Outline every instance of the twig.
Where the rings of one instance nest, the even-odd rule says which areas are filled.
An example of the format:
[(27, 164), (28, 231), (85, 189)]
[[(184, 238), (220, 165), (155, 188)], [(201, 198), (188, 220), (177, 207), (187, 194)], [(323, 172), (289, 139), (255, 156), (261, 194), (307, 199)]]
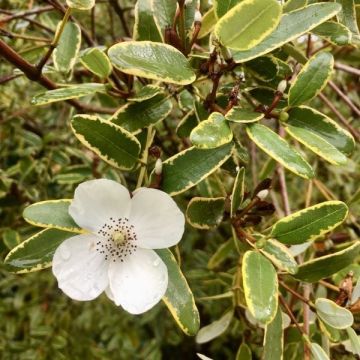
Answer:
[(328, 84), (339, 96), (349, 107), (356, 115), (360, 117), (360, 109), (356, 106), (355, 105), (346, 94), (342, 92), (338, 86), (332, 81), (328, 81)]
[(15, 14), (9, 16), (2, 19), (0, 19), (0, 25), (2, 25), (16, 19), (18, 19), (32, 15), (38, 14), (49, 11), (53, 10), (53, 7), (51, 6), (45, 6), (45, 7), (29, 10), (25, 11)]
[(325, 287), (331, 290), (336, 292), (340, 292), (340, 289), (336, 286), (323, 280), (319, 280), (319, 283)]
[(335, 69), (343, 71), (357, 76), (360, 76), (360, 69), (355, 68), (348, 65), (343, 64), (341, 63), (335, 62), (335, 66), (334, 67)]
[(117, 0), (109, 0), (110, 5), (111, 5), (115, 12), (118, 16), (122, 25), (124, 32), (127, 37), (131, 37), (131, 33), (128, 26), (126, 19), (125, 19), (123, 10), (119, 4)]

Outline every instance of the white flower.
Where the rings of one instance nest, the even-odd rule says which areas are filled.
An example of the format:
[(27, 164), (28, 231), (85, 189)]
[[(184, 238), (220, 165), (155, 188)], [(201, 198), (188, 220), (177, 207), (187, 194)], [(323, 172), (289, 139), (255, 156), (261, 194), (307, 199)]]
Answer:
[(166, 292), (168, 281), (167, 267), (153, 249), (167, 248), (178, 243), (184, 231), (184, 216), (170, 196), (160, 190), (145, 188), (141, 188), (135, 191), (132, 198), (127, 189), (115, 181), (100, 179), (84, 182), (76, 188), (74, 198), (69, 208), (69, 213), (76, 223), (88, 232), (67, 239), (56, 250), (53, 259), (53, 272), (58, 281), (59, 288), (72, 299), (83, 301), (94, 299), (104, 291), (110, 299), (132, 314), (143, 313), (157, 304)]

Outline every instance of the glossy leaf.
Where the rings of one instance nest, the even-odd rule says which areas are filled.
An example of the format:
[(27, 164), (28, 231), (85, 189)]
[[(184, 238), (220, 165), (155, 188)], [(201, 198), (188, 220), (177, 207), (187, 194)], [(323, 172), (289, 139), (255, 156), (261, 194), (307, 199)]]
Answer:
[(202, 20), (202, 24), (198, 37), (199, 39), (203, 38), (213, 31), (214, 28), (217, 21), (214, 9), (214, 7), (211, 7), (204, 15)]
[(218, 320), (217, 320), (210, 324), (200, 329), (197, 335), (196, 336), (196, 343), (201, 344), (206, 343), (218, 337), (224, 333), (227, 329), (228, 328), (233, 317), (233, 311), (230, 311), (226, 313)]
[(152, 0), (152, 8), (155, 19), (158, 25), (161, 30), (161, 33), (164, 33), (165, 28), (173, 25), (173, 23), (176, 11), (177, 5), (176, 1), (170, 0)]
[(247, 251), (243, 256), (242, 271), (243, 281), (246, 303), (250, 312), (255, 319), (262, 323), (267, 324), (271, 322), (276, 315), (278, 304), (278, 281), (276, 272), (271, 262), (258, 252), (252, 251)]
[(332, 73), (334, 64), (334, 59), (331, 53), (327, 52), (318, 52), (311, 58), (308, 61), (302, 69), (289, 89), (288, 102), (291, 107), (300, 105), (310, 100), (319, 94), (324, 88)]
[[(351, 347), (353, 354), (355, 354), (358, 356), (360, 356), (360, 342), (359, 335), (355, 332), (353, 328), (349, 327), (351, 328), (347, 328), (346, 331), (349, 337)], [(348, 350), (347, 348), (346, 350)]]
[(76, 62), (76, 60), (81, 44), (81, 30), (78, 24), (71, 22), (67, 22), (61, 35), (58, 44), (53, 52), (53, 58), (54, 66), (56, 70), (65, 74), (70, 72), (73, 68)]
[(198, 310), (195, 303), (194, 297), (182, 272), (176, 260), (169, 249), (165, 249), (155, 250), (164, 262), (168, 270), (168, 287), (163, 299), (164, 302), (173, 316), (175, 321), (186, 335), (193, 336), (198, 332), (200, 325), (200, 320)]
[(265, 327), (264, 342), (263, 359), (270, 360), (283, 360), (284, 340), (284, 334), (282, 324), (282, 313), (279, 306), (275, 318)]
[(214, 9), (216, 17), (219, 19), (223, 16), (236, 5), (242, 1), (243, 0), (216, 0), (212, 3), (214, 3)]
[(189, 137), (192, 130), (199, 124), (198, 120), (194, 111), (191, 111), (182, 118), (178, 124), (176, 128), (176, 132), (179, 137)]
[(68, 199), (64, 199), (62, 200), (50, 200), (46, 201), (38, 202), (29, 206), (24, 209), (23, 216), (26, 221), (31, 224), (35, 226), (49, 228), (54, 228), (65, 231), (79, 233), (84, 232), (74, 221), (68, 213), (68, 209), (70, 205), (72, 200)]
[(242, 0), (239, 4), (234, 7), (223, 16), (218, 22), (215, 27), (214, 34), (223, 45), (230, 48), (240, 50), (247, 50), (253, 48), (271, 33), (279, 23), (281, 16), (281, 6), (277, 0)]
[(339, 21), (351, 31), (354, 36), (355, 37), (359, 39), (359, 29), (357, 21), (357, 17), (355, 5), (355, 1), (353, 0), (336, 0), (336, 2), (340, 4), (342, 8), (342, 10), (338, 13), (338, 17)]
[(71, 8), (73, 8), (77, 10), (88, 10), (95, 6), (95, 0), (66, 0), (67, 5)]
[(119, 169), (130, 170), (137, 164), (140, 151), (140, 144), (136, 137), (124, 129), (119, 126), (95, 116), (85, 115), (77, 115), (73, 117), (71, 124), (72, 128), (75, 135), (80, 141), (84, 145), (97, 154), (98, 156), (111, 165)]
[(352, 263), (358, 255), (360, 251), (360, 243), (356, 243), (343, 250), (324, 256), (308, 261), (299, 266), (298, 272), (292, 276), (299, 280), (310, 283), (319, 281), (321, 279), (326, 278), (336, 273)]
[(244, 62), (268, 53), (277, 48), (293, 40), (303, 34), (311, 30), (322, 23), (336, 15), (341, 9), (340, 5), (329, 2), (330, 3), (318, 3), (307, 6), (283, 15), (279, 24), (273, 32), (269, 35), (260, 43), (252, 49), (245, 51), (237, 51), (233, 53), (233, 57), (236, 62)]
[(160, 30), (155, 20), (152, 8), (152, 0), (138, 0), (135, 5), (135, 21), (133, 31), (133, 36), (134, 40), (148, 40), (156, 42), (161, 42), (162, 38)]
[(245, 168), (243, 167), (238, 171), (233, 187), (231, 197), (231, 210), (230, 215), (233, 217), (240, 206), (243, 201), (244, 196), (245, 184)]
[(179, 51), (170, 45), (159, 43), (155, 43), (148, 41), (129, 41), (113, 45), (108, 51), (109, 58), (113, 65), (123, 72), (130, 75), (182, 85), (186, 85), (192, 83), (196, 78), (195, 74), (184, 55)]
[(29, 238), (10, 251), (4, 261), (7, 270), (16, 273), (26, 273), (40, 270), (51, 266), (52, 258), (55, 251), (60, 244), (65, 240), (75, 235), (70, 232), (63, 231), (56, 229), (45, 229), (34, 235)]
[(153, 85), (147, 85), (143, 87), (142, 87), (135, 95), (129, 98), (128, 99), (128, 100), (136, 102), (140, 102), (151, 99), (157, 95), (162, 92), (162, 90), (159, 86)]
[(172, 104), (170, 99), (163, 94), (159, 94), (151, 98), (140, 102), (128, 103), (119, 109), (110, 119), (111, 122), (122, 127), (130, 132), (137, 132), (142, 129), (154, 124), (165, 119), (170, 113), (172, 109)]
[(199, 149), (192, 147), (177, 154), (163, 162), (163, 173), (162, 190), (172, 195), (175, 195), (183, 192), (194, 186), (212, 173), (222, 165), (231, 155), (234, 146), (230, 143), (221, 147), (213, 149)]
[(273, 239), (269, 239), (265, 244), (260, 250), (264, 255), (276, 265), (279, 269), (287, 272), (291, 274), (295, 274), (298, 269), (298, 265), (296, 261), (292, 255), (287, 247), (281, 243)]
[(306, 6), (308, 2), (308, 0), (287, 0), (283, 6), (283, 11), (286, 12), (290, 12)]
[(278, 76), (279, 72), (279, 67), (278, 62), (275, 57), (267, 55), (261, 56), (255, 59), (246, 62), (246, 68), (249, 69), (252, 74), (257, 78), (265, 82), (268, 82), (273, 80)]
[(230, 142), (233, 138), (233, 134), (230, 128), (223, 115), (214, 111), (207, 120), (203, 121), (192, 130), (190, 135), (190, 139), (193, 145), (198, 148), (205, 149), (210, 149), (219, 147)]
[(260, 121), (263, 117), (264, 119), (264, 114), (262, 113), (240, 108), (241, 107), (233, 107), (225, 116), (226, 120), (233, 122), (242, 123), (250, 123)]
[(70, 99), (78, 98), (90, 95), (93, 95), (98, 92), (105, 92), (105, 87), (103, 84), (93, 83), (85, 83), (83, 84), (73, 85), (66, 87), (47, 91), (34, 96), (31, 101), (31, 105), (43, 105), (48, 104), (54, 102), (62, 101)]
[(327, 201), (301, 210), (279, 220), (272, 228), (270, 236), (285, 244), (300, 244), (309, 241), (313, 241), (331, 231), (341, 224), (346, 218), (348, 214), (348, 208), (345, 203), (338, 201)]
[(353, 316), (351, 312), (345, 308), (338, 305), (334, 302), (328, 299), (322, 298), (318, 298), (315, 303), (316, 312), (322, 321), (326, 323), (332, 327), (336, 329), (345, 329), (353, 325), (354, 320)]
[(318, 344), (314, 342), (310, 344), (311, 354), (312, 354), (313, 360), (330, 360), (326, 353), (319, 344)]
[(353, 152), (355, 144), (353, 137), (350, 133), (342, 128), (334, 121), (325, 115), (316, 110), (306, 106), (301, 106), (291, 109), (289, 112), (289, 117), (287, 124), (307, 130), (317, 135), (346, 155), (350, 155)]
[(349, 29), (345, 26), (339, 23), (332, 21), (328, 21), (321, 24), (315, 28), (310, 32), (325, 39), (335, 45), (343, 46), (341, 45), (347, 45), (351, 43), (351, 33)]
[(274, 132), (264, 125), (256, 124), (250, 124), (246, 129), (249, 136), (255, 143), (259, 147), (265, 152), (285, 167), (297, 175), (307, 179), (314, 177), (314, 173), (312, 168), (307, 162), (295, 149), (291, 148), (287, 142)]
[(107, 56), (107, 55), (103, 54), (105, 53), (97, 48), (92, 48), (84, 53), (80, 58), (80, 62), (81, 62), (83, 66), (96, 75), (101, 78), (105, 78), (109, 76), (112, 71), (112, 66)]
[(217, 226), (221, 223), (224, 213), (225, 207), (225, 198), (221, 197), (217, 198), (209, 198), (193, 197), (189, 203), (186, 212), (186, 218), (189, 223), (194, 227), (200, 229), (208, 229), (213, 228)]

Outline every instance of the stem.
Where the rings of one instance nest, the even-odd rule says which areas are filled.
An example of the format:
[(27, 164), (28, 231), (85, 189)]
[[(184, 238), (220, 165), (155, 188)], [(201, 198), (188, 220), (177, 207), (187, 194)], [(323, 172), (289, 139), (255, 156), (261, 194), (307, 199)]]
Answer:
[(186, 49), (186, 41), (185, 22), (185, 10), (184, 12), (185, 1), (180, 1), (178, 2), (179, 8), (179, 19), (178, 17), (179, 25), (179, 33), (183, 49)]
[(343, 64), (341, 63), (335, 62), (335, 69), (343, 71), (357, 76), (360, 76), (360, 69), (355, 68), (348, 65)]
[(302, 295), (297, 292), (288, 286), (282, 281), (280, 279), (279, 283), (282, 287), (299, 299), (303, 302), (308, 305), (314, 310), (315, 310), (315, 306), (314, 305), (309, 299)]
[(110, 5), (111, 5), (115, 12), (118, 16), (122, 25), (124, 32), (125, 33), (127, 37), (131, 37), (131, 33), (128, 26), (127, 22), (124, 16), (124, 13), (122, 8), (119, 4), (117, 0), (109, 0)]
[(328, 81), (328, 84), (339, 96), (348, 106), (357, 116), (360, 116), (360, 109), (356, 106), (355, 105), (346, 94), (342, 92), (338, 86), (332, 81)]
[(148, 126), (150, 127), (147, 130), (147, 136), (146, 143), (141, 161), (142, 164), (140, 169), (139, 176), (137, 182), (136, 189), (140, 187), (141, 187), (145, 175), (148, 157), (148, 150), (151, 145), (153, 138), (153, 133), (152, 126)]
[(323, 280), (319, 280), (319, 283), (325, 287), (331, 290), (336, 292), (340, 292), (340, 289), (336, 286)]

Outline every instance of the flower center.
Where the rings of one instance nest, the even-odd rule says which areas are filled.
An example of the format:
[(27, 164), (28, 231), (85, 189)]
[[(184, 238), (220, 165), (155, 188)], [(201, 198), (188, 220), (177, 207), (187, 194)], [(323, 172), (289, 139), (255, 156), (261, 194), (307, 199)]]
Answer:
[(97, 234), (101, 236), (102, 240), (99, 240), (96, 244), (96, 250), (105, 256), (105, 260), (111, 260), (114, 262), (118, 260), (123, 262), (125, 257), (130, 255), (136, 251), (137, 247), (136, 242), (137, 238), (134, 230), (134, 226), (130, 224), (127, 218), (111, 218), (108, 222), (104, 224)]

